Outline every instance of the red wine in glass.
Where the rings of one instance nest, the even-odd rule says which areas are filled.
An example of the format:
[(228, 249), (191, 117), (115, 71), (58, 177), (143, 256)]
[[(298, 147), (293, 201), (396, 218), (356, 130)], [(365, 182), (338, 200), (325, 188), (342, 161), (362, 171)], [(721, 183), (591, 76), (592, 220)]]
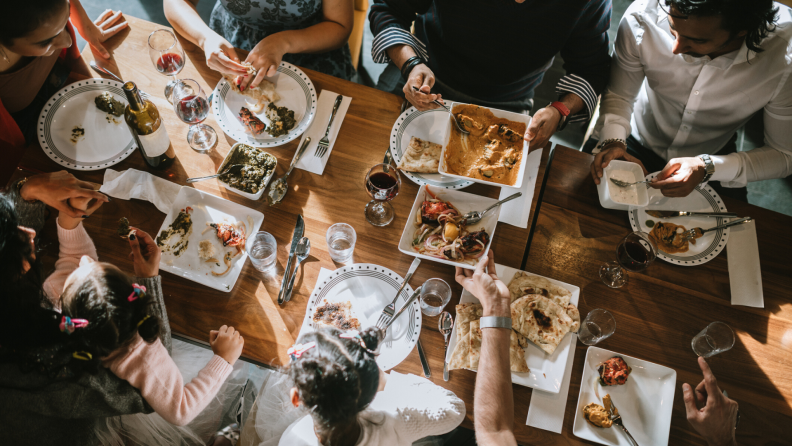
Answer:
[(390, 174), (383, 172), (377, 172), (370, 175), (367, 185), (368, 192), (375, 200), (388, 201), (393, 199), (399, 193), (398, 181)]
[(170, 76), (178, 74), (184, 66), (184, 60), (181, 55), (174, 53), (162, 53), (156, 63), (157, 70), (161, 73)]
[(628, 240), (620, 244), (617, 249), (617, 258), (621, 266), (629, 271), (638, 272), (648, 267), (650, 260), (650, 256), (649, 247), (637, 241)]
[(647, 233), (641, 232), (633, 232), (624, 237), (617, 246), (617, 261), (606, 262), (600, 266), (599, 274), (604, 284), (611, 288), (620, 288), (628, 282), (628, 275), (624, 270), (635, 272), (639, 272), (647, 268), (655, 259), (657, 255), (657, 248), (654, 242)]
[(373, 199), (366, 205), (365, 214), (367, 221), (373, 225), (378, 226), (385, 226), (392, 222), (395, 216), (395, 212), (392, 206), (389, 202), (396, 197), (400, 190), (401, 180), (396, 169), (386, 164), (377, 164), (370, 169), (366, 175), (365, 182), (366, 190)]
[(180, 119), (187, 124), (195, 124), (203, 122), (207, 118), (209, 111), (209, 105), (207, 99), (200, 95), (193, 95), (180, 98), (176, 106), (175, 110)]

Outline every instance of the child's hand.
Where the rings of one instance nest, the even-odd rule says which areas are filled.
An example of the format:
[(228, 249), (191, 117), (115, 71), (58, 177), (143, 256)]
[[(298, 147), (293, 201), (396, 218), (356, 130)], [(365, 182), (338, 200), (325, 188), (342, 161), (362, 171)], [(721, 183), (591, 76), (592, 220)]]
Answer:
[(67, 204), (72, 208), (82, 213), (81, 217), (73, 217), (63, 212), (59, 212), (58, 222), (61, 227), (68, 230), (74, 229), (86, 218), (95, 212), (104, 202), (91, 197), (74, 197), (66, 200)]
[(128, 257), (133, 260), (133, 265), (136, 277), (147, 278), (154, 277), (158, 275), (161, 252), (159, 248), (149, 234), (135, 227), (130, 227), (131, 233), (128, 239), (132, 251)]
[(210, 330), (210, 344), (213, 352), (224, 359), (232, 366), (240, 356), (244, 345), (244, 340), (234, 328), (229, 326), (224, 325), (218, 330)]

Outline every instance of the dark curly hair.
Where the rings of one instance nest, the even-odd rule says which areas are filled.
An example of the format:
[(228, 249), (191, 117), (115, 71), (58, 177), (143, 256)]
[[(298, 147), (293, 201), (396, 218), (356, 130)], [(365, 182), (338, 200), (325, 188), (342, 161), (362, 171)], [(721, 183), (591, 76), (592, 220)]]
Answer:
[(749, 50), (758, 53), (764, 51), (760, 46), (763, 39), (775, 30), (775, 25), (778, 19), (778, 8), (774, 7), (773, 0), (664, 0), (665, 5), (669, 8), (673, 5), (682, 15), (710, 16), (719, 15), (723, 17), (723, 28), (733, 35), (746, 30), (745, 44)]
[(64, 0), (27, 0), (23, 1), (2, 1), (3, 14), (0, 14), (0, 44), (7, 46), (11, 46), (14, 40), (25, 36), (33, 32), (46, 20), (50, 18), (54, 14), (60, 12), (62, 7), (68, 7), (68, 3)]

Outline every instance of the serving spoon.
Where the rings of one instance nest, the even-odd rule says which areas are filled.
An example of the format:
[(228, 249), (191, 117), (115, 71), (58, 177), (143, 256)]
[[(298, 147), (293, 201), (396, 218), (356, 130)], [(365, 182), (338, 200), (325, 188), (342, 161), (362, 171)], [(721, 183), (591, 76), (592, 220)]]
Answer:
[(445, 347), (444, 354), (444, 366), (443, 375), (444, 381), (449, 381), (449, 374), (447, 361), (446, 361), (448, 345), (448, 337), (451, 333), (453, 328), (453, 318), (449, 312), (443, 311), (440, 315), (438, 323), (439, 327), (439, 331), (443, 334), (444, 338)]
[(622, 187), (626, 187), (639, 184), (652, 182), (652, 179), (636, 182), (631, 183), (609, 177), (610, 181), (616, 185), (617, 186)]
[(192, 183), (214, 178), (218, 177), (227, 173), (239, 173), (244, 166), (243, 164), (234, 164), (227, 167), (222, 171), (216, 174), (208, 176), (190, 178), (186, 179), (186, 183)]
[(487, 208), (483, 211), (471, 211), (467, 213), (463, 216), (463, 219), (467, 225), (471, 225), (479, 222), (484, 216), (487, 212), (502, 204), (519, 197), (522, 196), (522, 192), (518, 192), (504, 199), (499, 201)]
[[(449, 108), (442, 103), (436, 100), (432, 100), (433, 103), (442, 107), (451, 115), (458, 130), (462, 133), (466, 135), (470, 135), (470, 132), (464, 129), (460, 124), (458, 120), (454, 115)], [(416, 86), (412, 86), (413, 90), (417, 92), (422, 93)]]
[(288, 189), (288, 185), (286, 180), (301, 157), (311, 140), (310, 136), (305, 138), (302, 145), (298, 150), (293, 159), (288, 170), (285, 175), (279, 178), (270, 186), (270, 190), (268, 194), (270, 198), (270, 206), (279, 203), (285, 195)]

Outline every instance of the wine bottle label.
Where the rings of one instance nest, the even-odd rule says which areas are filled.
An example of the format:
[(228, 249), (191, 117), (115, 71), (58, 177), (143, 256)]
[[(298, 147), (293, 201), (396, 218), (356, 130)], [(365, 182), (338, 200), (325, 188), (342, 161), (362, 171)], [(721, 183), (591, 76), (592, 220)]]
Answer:
[(137, 135), (145, 155), (149, 157), (156, 157), (165, 153), (168, 149), (170, 145), (170, 140), (163, 122), (157, 130), (150, 134), (146, 135)]

